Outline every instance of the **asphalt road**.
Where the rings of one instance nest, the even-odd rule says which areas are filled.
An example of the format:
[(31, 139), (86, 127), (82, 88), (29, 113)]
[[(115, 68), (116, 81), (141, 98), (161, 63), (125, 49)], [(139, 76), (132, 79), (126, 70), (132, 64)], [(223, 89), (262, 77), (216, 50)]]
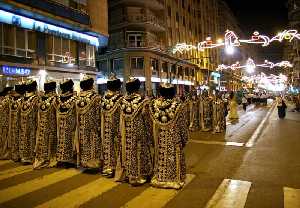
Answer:
[(300, 113), (288, 112), (286, 119), (282, 120), (278, 119), (276, 110), (269, 107), (255, 107), (251, 106), (246, 112), (241, 111), (238, 123), (228, 123), (226, 134), (215, 134), (200, 132), (193, 133), (186, 148), (187, 168), (188, 175), (187, 184), (182, 190), (178, 191), (152, 188), (147, 184), (141, 187), (132, 187), (127, 184), (119, 184), (110, 179), (102, 178), (98, 173), (72, 169), (56, 169), (32, 170), (30, 166), (25, 166), (7, 161), (0, 161), (0, 207), (6, 208), (13, 207), (19, 208), (36, 207), (90, 207), (105, 208), (126, 207), (157, 208), (161, 207), (172, 208), (193, 207), (248, 208), (300, 208)]

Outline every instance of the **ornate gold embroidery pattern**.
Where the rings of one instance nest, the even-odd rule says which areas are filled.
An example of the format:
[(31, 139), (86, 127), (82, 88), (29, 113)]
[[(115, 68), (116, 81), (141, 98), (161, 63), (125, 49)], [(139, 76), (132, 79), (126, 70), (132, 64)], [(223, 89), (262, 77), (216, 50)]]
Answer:
[(101, 97), (97, 95), (94, 91), (88, 91), (86, 92), (82, 92), (79, 97), (77, 103), (77, 107), (78, 131), (79, 131), (78, 135), (79, 147), (78, 151), (79, 157), (78, 165), (82, 167), (93, 168), (99, 168), (101, 160), (101, 149), (100, 126), (100, 105)]

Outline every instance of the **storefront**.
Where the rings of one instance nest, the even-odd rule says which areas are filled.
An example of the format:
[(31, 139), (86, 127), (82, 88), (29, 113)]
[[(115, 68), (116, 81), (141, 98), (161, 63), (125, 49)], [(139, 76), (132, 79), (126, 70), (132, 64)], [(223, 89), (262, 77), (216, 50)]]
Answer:
[(46, 80), (53, 80), (59, 83), (67, 79), (72, 79), (75, 83), (75, 90), (79, 91), (79, 80), (86, 74), (96, 79), (97, 71), (95, 60), (95, 54), (97, 49), (106, 45), (108, 37), (101, 35), (93, 36), (87, 33), (77, 32), (83, 29), (78, 27), (78, 31), (67, 28), (60, 27), (10, 12), (5, 11), (0, 9), (0, 57), (1, 77), (0, 88), (7, 86), (12, 86), (17, 82), (32, 79), (37, 81), (39, 89), (43, 91), (43, 85)]

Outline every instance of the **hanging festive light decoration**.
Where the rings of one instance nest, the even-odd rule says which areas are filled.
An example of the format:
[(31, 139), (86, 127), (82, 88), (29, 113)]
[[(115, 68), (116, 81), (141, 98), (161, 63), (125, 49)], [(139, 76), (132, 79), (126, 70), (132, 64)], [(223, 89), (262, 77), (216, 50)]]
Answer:
[(282, 74), (276, 75), (272, 74), (268, 76), (266, 74), (262, 73), (261, 73), (257, 75), (247, 76), (242, 77), (242, 80), (248, 83), (255, 84), (257, 85), (257, 87), (270, 91), (283, 91), (286, 89), (287, 85), (287, 80), (288, 80), (286, 76)]
[(272, 37), (269, 37), (265, 35), (259, 35), (261, 34), (257, 31), (254, 32), (250, 39), (239, 39), (239, 38), (233, 31), (227, 30), (224, 37), (224, 41), (220, 39), (216, 42), (218, 43), (213, 43), (210, 37), (208, 38), (204, 41), (200, 42), (196, 45), (184, 43), (179, 43), (173, 48), (173, 52), (174, 54), (178, 52), (182, 54), (184, 52), (192, 50), (204, 51), (206, 49), (216, 48), (221, 47), (225, 47), (226, 51), (231, 53), (234, 49), (234, 47), (239, 47), (242, 43), (249, 44), (256, 44), (260, 45), (264, 47), (268, 46), (273, 42), (281, 42), (284, 40), (286, 40), (290, 42), (294, 40), (295, 39), (299, 40), (300, 39), (300, 35), (297, 30), (285, 30), (281, 32), (279, 32), (276, 36)]
[(257, 67), (268, 68), (273, 69), (271, 68), (277, 67), (286, 68), (290, 68), (294, 66), (288, 61), (282, 61), (278, 63), (274, 63), (267, 60), (262, 64), (255, 64), (255, 63), (252, 58), (248, 58), (246, 65), (240, 65), (239, 61), (234, 64), (230, 65), (226, 65), (222, 64), (218, 66), (216, 70), (218, 71), (227, 70), (229, 69), (234, 71), (235, 70), (244, 68), (246, 69), (248, 73), (253, 73), (255, 68)]

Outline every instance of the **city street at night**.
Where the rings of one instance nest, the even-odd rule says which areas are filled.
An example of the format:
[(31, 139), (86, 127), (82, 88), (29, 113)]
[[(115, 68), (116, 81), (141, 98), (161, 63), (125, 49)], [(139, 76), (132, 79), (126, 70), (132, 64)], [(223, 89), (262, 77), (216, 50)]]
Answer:
[(94, 172), (88, 172), (71, 168), (67, 169), (52, 169), (34, 170), (29, 166), (24, 166), (6, 161), (0, 162), (0, 200), (2, 208), (19, 207), (25, 208), (34, 207), (111, 207), (165, 207), (169, 208), (190, 207), (244, 207), (248, 208), (267, 207), (278, 208), (282, 207), (289, 208), (299, 207), (300, 168), (300, 161), (299, 152), (300, 146), (299, 139), (296, 135), (300, 134), (299, 124), (300, 122), (299, 113), (289, 111), (285, 120), (278, 119), (277, 110), (272, 106), (256, 107), (252, 104), (246, 112), (239, 110), (240, 116), (239, 122), (235, 124), (227, 123), (227, 134), (212, 134), (204, 132), (196, 132), (192, 134), (186, 149), (187, 167), (187, 183), (183, 189), (178, 191), (169, 189), (158, 189), (145, 185), (137, 188), (126, 184), (117, 183), (112, 179), (107, 179)]
[(247, 1), (237, 0), (0, 0), (0, 208), (266, 208), (300, 208), (300, 0), (280, 0), (276, 1), (258, 0)]

